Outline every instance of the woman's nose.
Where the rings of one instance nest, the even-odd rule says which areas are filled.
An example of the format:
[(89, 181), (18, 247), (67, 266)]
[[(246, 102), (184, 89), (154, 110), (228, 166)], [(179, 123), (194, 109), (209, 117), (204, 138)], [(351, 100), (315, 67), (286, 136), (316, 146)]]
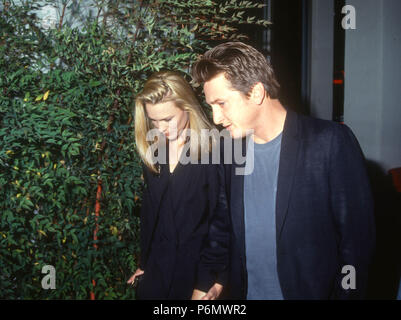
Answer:
[(168, 126), (161, 124), (159, 124), (158, 129), (163, 133), (165, 133), (167, 131), (168, 127)]

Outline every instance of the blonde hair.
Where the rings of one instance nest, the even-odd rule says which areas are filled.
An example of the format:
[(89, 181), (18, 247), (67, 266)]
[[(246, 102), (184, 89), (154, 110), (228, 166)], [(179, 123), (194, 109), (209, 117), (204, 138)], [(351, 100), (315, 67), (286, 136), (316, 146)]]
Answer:
[(151, 171), (157, 172), (153, 159), (148, 157), (147, 152), (150, 147), (150, 141), (147, 141), (146, 137), (149, 130), (153, 129), (152, 123), (146, 114), (146, 103), (156, 104), (163, 102), (173, 101), (178, 108), (188, 113), (189, 117), (189, 127), (192, 132), (197, 132), (197, 139), (190, 139), (190, 150), (197, 150), (198, 160), (202, 152), (210, 151), (212, 142), (208, 139), (201, 139), (204, 134), (201, 130), (206, 129), (211, 130), (213, 127), (207, 118), (200, 105), (191, 87), (188, 83), (181, 75), (176, 72), (168, 71), (162, 71), (154, 74), (147, 80), (141, 93), (138, 94), (135, 101), (135, 136), (137, 149), (142, 160)]

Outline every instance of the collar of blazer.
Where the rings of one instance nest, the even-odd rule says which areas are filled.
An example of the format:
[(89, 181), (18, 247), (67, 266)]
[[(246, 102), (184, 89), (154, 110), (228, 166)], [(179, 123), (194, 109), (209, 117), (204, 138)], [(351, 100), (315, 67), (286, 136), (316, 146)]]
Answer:
[[(296, 166), (299, 144), (299, 116), (294, 112), (288, 109), (284, 126), (281, 145), (276, 202), (276, 232), (277, 246), (279, 245), (279, 241), (288, 210), (288, 206), (294, 177), (296, 173)], [(231, 169), (231, 183), (230, 210), (232, 218), (232, 225), (234, 234), (238, 241), (242, 257), (245, 258), (245, 240), (244, 217), (244, 200), (243, 196), (244, 182), (244, 175), (236, 175), (236, 169), (245, 166), (245, 163), (239, 164), (233, 162)], [(246, 139), (243, 138), (242, 147), (246, 154)]]

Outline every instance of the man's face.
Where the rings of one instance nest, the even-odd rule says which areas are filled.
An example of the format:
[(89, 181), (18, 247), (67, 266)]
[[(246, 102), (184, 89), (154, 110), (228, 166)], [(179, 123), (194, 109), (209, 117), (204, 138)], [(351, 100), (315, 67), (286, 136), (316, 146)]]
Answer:
[(233, 89), (230, 82), (225, 77), (224, 73), (220, 73), (220, 74), (208, 81), (204, 85), (204, 91), (207, 103), (212, 106), (213, 116), (213, 120), (216, 125), (221, 125), (226, 128), (234, 139), (243, 137), (247, 134), (247, 130), (253, 129), (256, 117), (256, 109), (251, 100), (246, 97), (243, 93)]

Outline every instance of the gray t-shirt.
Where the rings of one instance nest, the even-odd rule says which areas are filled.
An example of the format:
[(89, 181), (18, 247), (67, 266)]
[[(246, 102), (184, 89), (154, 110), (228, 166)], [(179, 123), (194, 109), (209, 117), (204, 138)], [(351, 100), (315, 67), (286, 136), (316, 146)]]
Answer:
[(248, 277), (248, 286), (247, 299), (252, 300), (256, 299), (261, 300), (282, 300), (283, 298), (277, 271), (276, 240), (276, 200), (277, 184), (282, 133), (274, 139), (264, 144), (249, 143), (246, 162), (252, 161), (251, 157), (253, 157), (254, 165), (254, 171), (249, 175), (245, 175), (244, 180), (245, 239), (246, 249), (246, 261)]

